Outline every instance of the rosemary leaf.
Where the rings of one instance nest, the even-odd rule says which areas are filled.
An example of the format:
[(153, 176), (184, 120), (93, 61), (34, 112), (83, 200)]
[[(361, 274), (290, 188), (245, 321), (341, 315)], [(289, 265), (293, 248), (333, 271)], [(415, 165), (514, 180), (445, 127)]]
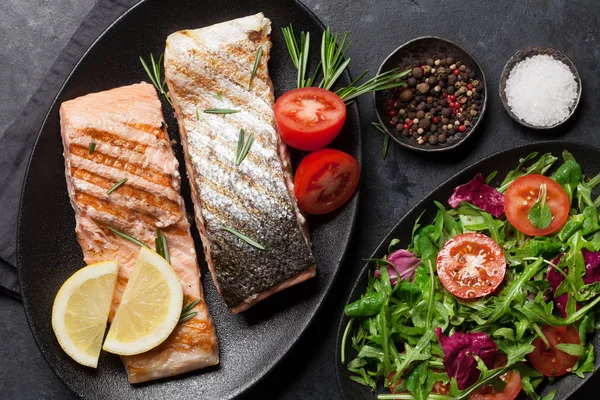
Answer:
[(204, 113), (213, 114), (230, 114), (239, 113), (240, 111), (241, 110), (230, 109), (226, 109), (212, 108), (210, 109), (204, 109), (203, 111)]
[[(200, 299), (196, 299), (195, 301), (191, 302), (184, 306), (181, 313), (183, 315), (187, 313), (193, 309), (200, 301)], [(185, 302), (184, 303), (185, 305)]]
[(265, 250), (264, 246), (245, 235), (228, 226), (222, 226), (222, 228), (221, 229), (234, 235), (240, 239), (244, 241), (250, 245), (260, 250)]
[(254, 64), (251, 74), (249, 82), (248, 89), (250, 89), (254, 78), (258, 69), (262, 57), (263, 49), (262, 45), (261, 44), (258, 48), (257, 53)]
[(95, 142), (91, 142), (89, 148), (89, 153), (91, 156), (94, 152), (96, 147), (96, 143)]
[(191, 319), (197, 315), (199, 313), (195, 312), (193, 312), (181, 316), (178, 322), (178, 324), (181, 324)]
[(215, 96), (218, 100), (223, 101), (223, 98), (221, 93), (219, 92), (217, 92)]
[[(246, 157), (249, 152), (254, 140), (254, 136), (252, 132), (248, 135), (248, 139), (244, 142), (244, 133), (242, 128), (240, 131), (240, 136), (238, 140), (238, 151), (236, 157), (236, 166), (240, 165)], [(243, 145), (240, 149), (240, 139), (243, 143)]]
[(145, 247), (149, 248), (146, 244), (135, 238), (112, 227), (107, 225), (107, 228), (117, 235), (141, 247)]
[(166, 82), (165, 78), (160, 79), (162, 74), (161, 69), (163, 54), (160, 55), (160, 56), (157, 62), (151, 52), (150, 57), (151, 69), (141, 55), (139, 58), (142, 65), (151, 82), (159, 93), (163, 95), (170, 105), (173, 106), (166, 87)]
[(171, 263), (167, 240), (163, 233), (161, 232), (159, 228), (157, 228), (156, 231), (156, 238), (155, 242), (156, 246), (156, 252), (164, 258), (169, 264)]
[(382, 152), (382, 158), (385, 160), (387, 156), (389, 147), (389, 136), (387, 133), (379, 123), (373, 122), (372, 125), (384, 135), (384, 140)]
[(115, 184), (114, 186), (107, 190), (107, 194), (109, 194), (109, 195), (121, 186), (126, 182), (127, 182), (128, 178), (124, 178)]
[(236, 165), (239, 158), (244, 146), (244, 136), (245, 132), (243, 128), (241, 130), (240, 128), (239, 134), (237, 147), (236, 156)]
[(197, 107), (197, 105), (195, 110), (196, 112), (196, 119), (198, 122), (200, 118), (199, 114), (199, 111)]

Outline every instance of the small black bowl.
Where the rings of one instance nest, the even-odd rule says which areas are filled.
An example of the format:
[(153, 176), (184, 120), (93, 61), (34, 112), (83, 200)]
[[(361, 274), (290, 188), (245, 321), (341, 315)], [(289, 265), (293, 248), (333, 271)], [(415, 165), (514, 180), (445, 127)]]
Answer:
[(448, 40), (438, 37), (428, 36), (414, 39), (400, 46), (389, 55), (380, 66), (378, 74), (400, 67), (412, 65), (418, 65), (423, 58), (433, 58), (452, 57), (466, 65), (475, 73), (475, 78), (483, 88), (481, 95), (481, 104), (478, 117), (474, 124), (465, 132), (458, 132), (454, 135), (449, 137), (445, 143), (433, 145), (426, 143), (419, 145), (413, 138), (403, 136), (390, 126), (387, 110), (388, 91), (374, 92), (374, 103), (378, 120), (388, 134), (394, 141), (407, 148), (424, 152), (438, 152), (450, 150), (456, 148), (475, 132), (483, 117), (486, 108), (487, 96), (487, 90), (484, 72), (478, 62), (470, 53), (460, 46)]
[[(520, 50), (513, 55), (507, 62), (501, 75), (499, 89), (499, 94), (503, 105), (508, 114), (517, 122), (522, 125), (532, 129), (539, 130), (552, 129), (562, 125), (571, 118), (578, 106), (581, 97), (582, 87), (581, 79), (577, 70), (571, 59), (561, 52), (553, 48), (545, 47), (535, 46)], [(575, 103), (572, 107), (568, 116), (563, 120), (553, 125), (547, 126), (537, 126), (524, 121), (514, 114), (508, 104), (508, 100), (505, 93), (505, 86), (510, 73), (516, 64), (527, 58), (537, 55), (548, 55), (564, 63), (570, 70), (574, 74), (578, 88), (578, 94)]]

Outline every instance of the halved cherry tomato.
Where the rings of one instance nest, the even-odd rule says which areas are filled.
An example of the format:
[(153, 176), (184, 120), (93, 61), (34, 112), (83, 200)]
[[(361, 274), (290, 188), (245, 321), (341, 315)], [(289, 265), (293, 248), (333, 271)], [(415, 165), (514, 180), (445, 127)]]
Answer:
[(320, 149), (332, 142), (342, 129), (346, 118), (346, 105), (340, 97), (331, 91), (315, 87), (306, 87), (292, 90), (279, 97), (274, 106), (275, 122), (283, 140), (292, 147), (300, 150), (309, 151)]
[[(436, 381), (432, 389), (431, 393), (438, 394), (448, 394), (450, 390), (450, 383), (445, 384), (440, 381)], [(387, 376), (388, 383), (388, 387), (391, 393), (398, 393), (394, 390), (405, 380), (402, 376), (395, 382), (397, 383), (392, 383), (393, 378), (396, 372), (394, 371)], [(438, 370), (434, 369), (433, 372), (443, 372), (443, 370)], [(403, 393), (407, 393), (406, 389)]]
[(477, 233), (465, 233), (454, 237), (447, 242), (440, 251), (437, 258), (437, 270), (440, 281), (447, 290), (455, 296), (466, 299), (470, 299), (484, 296), (494, 291), (504, 279), (506, 267), (505, 257), (502, 250), (492, 239), (485, 235)]
[[(565, 222), (568, 216), (570, 207), (568, 196), (562, 187), (555, 181), (545, 176), (537, 174), (530, 174), (519, 178), (510, 184), (505, 193), (504, 202), (505, 214), (508, 220), (515, 228), (524, 233), (531, 236), (544, 236), (559, 230)], [(549, 226), (543, 229), (538, 229), (532, 225), (528, 218), (530, 209), (537, 200), (539, 193), (541, 184), (546, 184), (547, 196), (546, 202), (549, 207), (553, 217), (552, 221)]]
[(353, 194), (358, 184), (360, 173), (360, 168), (356, 159), (344, 152), (332, 149), (323, 149), (310, 154), (303, 159), (297, 169), (294, 181), (294, 190), (300, 209), (311, 214), (323, 214), (333, 211), (345, 203)]
[(579, 333), (574, 327), (556, 327), (548, 325), (542, 328), (542, 332), (549, 342), (549, 346), (546, 345), (540, 337), (536, 338), (533, 343), (536, 348), (529, 356), (530, 361), (536, 370), (547, 376), (561, 376), (570, 371), (577, 361), (579, 357), (570, 355), (560, 350), (556, 349), (556, 345), (561, 343), (572, 344), (581, 344)]
[[(519, 373), (515, 371), (510, 371), (500, 376), (506, 385), (500, 393), (496, 391), (493, 386), (485, 386), (479, 389), (470, 395), (470, 400), (514, 400), (520, 392), (522, 388), (521, 378)], [(506, 355), (500, 352), (494, 364), (494, 368), (498, 368), (506, 365), (507, 359)]]

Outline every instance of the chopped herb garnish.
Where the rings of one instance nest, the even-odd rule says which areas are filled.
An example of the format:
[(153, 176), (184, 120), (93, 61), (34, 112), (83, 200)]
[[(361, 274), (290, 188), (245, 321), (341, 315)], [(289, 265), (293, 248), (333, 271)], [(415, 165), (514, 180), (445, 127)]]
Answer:
[(141, 63), (148, 76), (152, 83), (159, 93), (163, 95), (170, 105), (173, 106), (167, 90), (166, 85), (166, 80), (161, 77), (161, 66), (162, 62), (163, 54), (161, 54), (157, 63), (155, 60), (151, 52), (150, 57), (151, 68), (149, 68), (143, 57), (139, 57)]
[(197, 105), (195, 109), (196, 113), (196, 117), (197, 121), (200, 119), (199, 115), (199, 111), (197, 107)]
[(200, 298), (194, 301), (188, 303), (189, 298), (190, 297), (186, 295), (184, 298), (183, 302), (183, 306), (180, 318), (178, 322), (178, 324), (184, 323), (198, 314), (198, 312), (193, 311), (195, 312), (190, 311), (200, 302)]
[(145, 247), (150, 248), (146, 244), (135, 238), (112, 227), (111, 226), (107, 226), (107, 228), (117, 235), (141, 247)]
[(128, 178), (124, 178), (118, 182), (113, 186), (109, 189), (107, 190), (107, 194), (109, 194), (109, 195), (121, 186), (126, 182), (127, 182)]
[(262, 57), (263, 49), (262, 45), (261, 44), (258, 48), (257, 53), (253, 67), (250, 78), (248, 88), (249, 89), (251, 88), (252, 82), (255, 76), (259, 66)]
[(264, 246), (254, 240), (243, 234), (230, 227), (224, 225), (221, 229), (232, 234), (236, 236), (250, 245), (260, 250), (265, 250)]
[(155, 245), (156, 253), (157, 253), (163, 257), (169, 264), (171, 263), (167, 240), (163, 233), (161, 232), (159, 228), (157, 228), (156, 231)]
[(223, 98), (221, 93), (219, 92), (217, 92), (215, 96), (218, 100), (223, 101)]
[(247, 140), (245, 142), (244, 135), (244, 129), (240, 129), (238, 140), (236, 159), (236, 166), (240, 165), (246, 157), (253, 143), (254, 139), (253, 132), (250, 133)]
[(94, 152), (96, 147), (96, 143), (95, 142), (91, 142), (93, 143), (90, 143), (89, 149), (89, 153), (91, 156)]
[(382, 127), (380, 123), (373, 122), (372, 125), (384, 135), (384, 139), (382, 151), (382, 158), (385, 160), (387, 156), (389, 147), (389, 136)]
[(241, 110), (230, 109), (226, 109), (212, 108), (210, 109), (204, 109), (203, 111), (204, 113), (213, 114), (230, 114), (239, 113), (240, 111)]

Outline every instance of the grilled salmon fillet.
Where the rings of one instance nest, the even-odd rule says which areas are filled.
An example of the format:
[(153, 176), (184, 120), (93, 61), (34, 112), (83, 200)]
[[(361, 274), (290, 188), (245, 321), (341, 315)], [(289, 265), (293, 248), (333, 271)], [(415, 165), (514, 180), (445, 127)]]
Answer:
[[(267, 66), (270, 55), (270, 21), (261, 13), (195, 30), (183, 30), (170, 35), (167, 40), (164, 62), (169, 93), (176, 111), (192, 192), (196, 221), (202, 239), (205, 257), (217, 289), (233, 313), (241, 312), (274, 293), (315, 276), (316, 264), (310, 246), (306, 222), (297, 207), (290, 172), (289, 155), (275, 128), (273, 109), (274, 97)], [(240, 129), (245, 130), (245, 137), (254, 134), (254, 142), (247, 156), (240, 165), (236, 167), (236, 150)], [(222, 228), (230, 227), (264, 246), (264, 251), (252, 246)], [(236, 114), (218, 115), (202, 112), (212, 108), (240, 110)], [(256, 76), (250, 81), (259, 47), (263, 48)]]
[[(195, 309), (198, 313), (194, 318), (177, 326), (169, 338), (158, 347), (144, 354), (122, 357), (130, 382), (135, 383), (176, 375), (219, 363), (217, 339), (212, 321), (203, 298), (198, 262), (180, 190), (180, 175), (163, 120), (161, 104), (152, 85), (141, 83), (88, 95), (64, 102), (60, 107), (61, 130), (64, 148), (65, 168), (68, 191), (76, 219), (76, 234), (87, 264), (116, 259), (121, 265), (109, 320), (113, 318), (138, 255), (140, 247), (114, 234), (108, 227), (124, 232), (153, 247), (156, 229), (160, 228), (167, 239), (173, 267), (181, 281), (184, 293), (190, 300), (201, 299)], [(108, 195), (108, 190), (125, 177), (127, 182)]]

